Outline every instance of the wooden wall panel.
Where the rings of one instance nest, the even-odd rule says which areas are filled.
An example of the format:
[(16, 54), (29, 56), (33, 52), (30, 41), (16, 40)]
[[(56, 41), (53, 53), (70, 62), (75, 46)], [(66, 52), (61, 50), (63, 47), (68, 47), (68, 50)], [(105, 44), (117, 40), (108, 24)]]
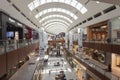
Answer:
[(113, 53), (120, 54), (120, 45), (115, 44), (103, 43), (95, 43), (87, 42), (83, 42), (83, 47), (86, 47), (96, 49), (107, 52)]
[(7, 68), (10, 69), (11, 68), (18, 63), (18, 50), (13, 50), (15, 51), (12, 51), (8, 53), (7, 54)]
[(1, 56), (0, 54), (0, 77), (4, 75), (4, 73), (5, 75), (7, 71), (6, 58), (6, 54), (2, 54)]
[(24, 59), (26, 56), (26, 52), (27, 48), (25, 47), (21, 47), (23, 48), (18, 49), (18, 59), (19, 61)]
[(71, 56), (84, 66), (87, 67), (85, 68), (91, 71), (91, 72), (102, 80), (111, 80), (104, 75), (92, 68), (87, 64), (84, 62), (83, 62), (77, 57), (71, 53), (69, 53), (71, 52), (67, 50), (67, 49), (65, 49), (67, 54), (67, 56)]
[(117, 44), (113, 45), (112, 43), (111, 47), (112, 53), (115, 53), (120, 55), (120, 45), (115, 45)]
[(4, 54), (0, 55), (0, 77), (4, 75), (5, 74), (7, 74), (8, 69), (12, 68), (13, 66), (18, 64), (19, 61), (24, 59), (28, 54), (34, 50), (34, 49), (39, 47), (39, 44), (37, 43), (29, 45), (28, 45), (24, 47), (22, 47), (18, 49)]

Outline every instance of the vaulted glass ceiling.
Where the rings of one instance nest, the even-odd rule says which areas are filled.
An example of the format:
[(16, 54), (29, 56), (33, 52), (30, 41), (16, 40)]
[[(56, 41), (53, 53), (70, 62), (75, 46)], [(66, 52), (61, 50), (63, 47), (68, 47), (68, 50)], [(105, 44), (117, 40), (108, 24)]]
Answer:
[(52, 18), (57, 17), (55, 18), (59, 17), (57, 18), (62, 18), (70, 22), (71, 23), (73, 23), (73, 21), (67, 17), (62, 15), (50, 15), (48, 16), (47, 16), (43, 18), (39, 21), (41, 23), (46, 20), (50, 18)]
[(42, 26), (44, 26), (50, 23), (55, 22), (60, 22), (66, 24), (67, 26), (71, 25), (69, 23), (63, 20), (59, 19), (51, 19), (53, 20), (49, 20), (42, 24)]
[(68, 27), (66, 24), (59, 22), (52, 22), (54, 23), (50, 23), (45, 26), (45, 29), (49, 28), (51, 25), (57, 25), (55, 26), (61, 25), (65, 27), (65, 28), (69, 28)]
[[(65, 30), (63, 29), (61, 29), (65, 31), (68, 30), (70, 25), (76, 20), (78, 19), (78, 17), (77, 12), (81, 12), (79, 13), (83, 14), (87, 12), (87, 10), (82, 4), (75, 0), (34, 0), (28, 4), (28, 7), (33, 14), (34, 12), (35, 19), (39, 20), (40, 24), (48, 30), (49, 27), (50, 30), (49, 31), (53, 30), (56, 29), (58, 30), (59, 27), (59, 31), (61, 28), (65, 28)], [(48, 4), (58, 5), (56, 4), (66, 5), (66, 3), (68, 7), (67, 8), (54, 6), (48, 7), (51, 5)], [(72, 12), (71, 10), (70, 12), (71, 8), (75, 9)], [(47, 6), (46, 5), (46, 8), (44, 4), (49, 5), (49, 6)], [(36, 8), (37, 14), (35, 11)], [(54, 26), (54, 29), (53, 28)]]
[(51, 12), (60, 12), (66, 14), (70, 16), (74, 19), (75, 19), (75, 20), (79, 18), (73, 13), (65, 9), (59, 8), (48, 8), (50, 9), (46, 9), (42, 11), (40, 11), (37, 15), (36, 13), (35, 18), (37, 18), (41, 17), (41, 16)]
[(82, 4), (75, 0), (34, 0), (34, 1), (28, 4), (29, 9), (32, 11), (36, 8), (40, 6), (41, 5), (48, 3), (55, 2), (63, 3), (71, 6), (75, 8), (83, 14), (87, 12), (87, 10)]

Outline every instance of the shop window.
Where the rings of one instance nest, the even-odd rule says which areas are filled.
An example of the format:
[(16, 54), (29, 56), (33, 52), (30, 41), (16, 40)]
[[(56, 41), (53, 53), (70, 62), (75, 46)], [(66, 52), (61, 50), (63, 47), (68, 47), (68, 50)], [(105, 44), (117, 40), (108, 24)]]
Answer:
[(119, 67), (120, 67), (120, 56), (117, 55), (116, 58), (116, 66)]

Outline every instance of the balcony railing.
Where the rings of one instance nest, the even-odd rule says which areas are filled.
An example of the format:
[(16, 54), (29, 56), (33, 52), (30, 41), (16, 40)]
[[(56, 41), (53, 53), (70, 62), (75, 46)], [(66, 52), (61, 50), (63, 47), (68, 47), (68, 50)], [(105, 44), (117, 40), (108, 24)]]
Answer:
[(18, 40), (20, 41), (14, 40), (0, 40), (0, 54), (5, 54), (3, 53), (9, 52), (14, 50), (25, 46), (28, 45), (35, 43), (39, 42), (37, 41), (39, 40), (32, 40), (28, 39), (26, 40)]
[(115, 43), (110, 43), (104, 42), (106, 43), (98, 42), (90, 41), (86, 41), (84, 42), (83, 43), (83, 47), (86, 47), (96, 49), (107, 52), (119, 54), (120, 52), (120, 45)]
[(106, 69), (108, 68), (100, 68), (102, 67), (98, 66), (102, 64), (97, 65), (97, 64), (94, 63), (93, 65), (93, 63), (88, 60), (90, 59), (86, 60), (85, 59), (84, 57), (79, 55), (80, 56), (76, 56), (77, 58), (88, 65), (92, 68), (99, 72), (107, 77), (111, 80), (120, 80), (120, 77), (113, 74)]
[(83, 55), (74, 55), (74, 53), (70, 52), (72, 51), (66, 50), (68, 54), (73, 56), (73, 57), (79, 61), (79, 60), (83, 63), (88, 64), (86, 65), (97, 71), (108, 78), (110, 80), (120, 80), (120, 77), (115, 75), (108, 71), (108, 70), (107, 66), (104, 66), (100, 64), (98, 64), (94, 63), (96, 62), (90, 61), (90, 59), (85, 59), (87, 58)]

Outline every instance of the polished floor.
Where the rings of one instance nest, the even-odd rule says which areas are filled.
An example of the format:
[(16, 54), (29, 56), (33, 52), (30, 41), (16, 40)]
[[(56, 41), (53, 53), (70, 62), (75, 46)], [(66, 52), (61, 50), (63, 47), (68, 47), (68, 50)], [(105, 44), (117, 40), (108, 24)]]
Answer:
[[(59, 71), (64, 71), (66, 78), (66, 80), (79, 80), (76, 75), (72, 68), (71, 68), (64, 57), (64, 56), (60, 57), (49, 57), (48, 62), (45, 66), (43, 71), (42, 72), (42, 80), (55, 80), (55, 76), (59, 74), (61, 72)], [(55, 65), (58, 61), (60, 65), (59, 66), (55, 66)]]
[[(48, 62), (43, 64), (42, 69), (38, 69), (37, 72), (38, 73), (35, 73), (36, 69), (36, 67), (39, 63), (43, 63), (43, 62), (38, 60), (39, 58), (40, 57), (36, 57), (34, 56), (19, 69), (9, 80), (51, 80), (55, 80), (55, 76), (59, 74), (61, 72), (59, 71), (64, 71), (65, 76), (66, 80), (79, 80), (74, 71), (67, 62), (65, 58), (64, 57), (64, 52), (61, 51), (62, 55), (63, 56), (56, 57), (56, 55), (55, 57), (56, 53), (52, 53), (55, 55), (49, 56)], [(41, 73), (41, 77), (39, 78), (38, 79), (38, 75), (40, 75)], [(30, 66), (30, 63), (34, 63), (32, 64)], [(59, 62), (59, 65), (56, 64)], [(37, 77), (34, 79), (33, 78), (33, 77)]]

